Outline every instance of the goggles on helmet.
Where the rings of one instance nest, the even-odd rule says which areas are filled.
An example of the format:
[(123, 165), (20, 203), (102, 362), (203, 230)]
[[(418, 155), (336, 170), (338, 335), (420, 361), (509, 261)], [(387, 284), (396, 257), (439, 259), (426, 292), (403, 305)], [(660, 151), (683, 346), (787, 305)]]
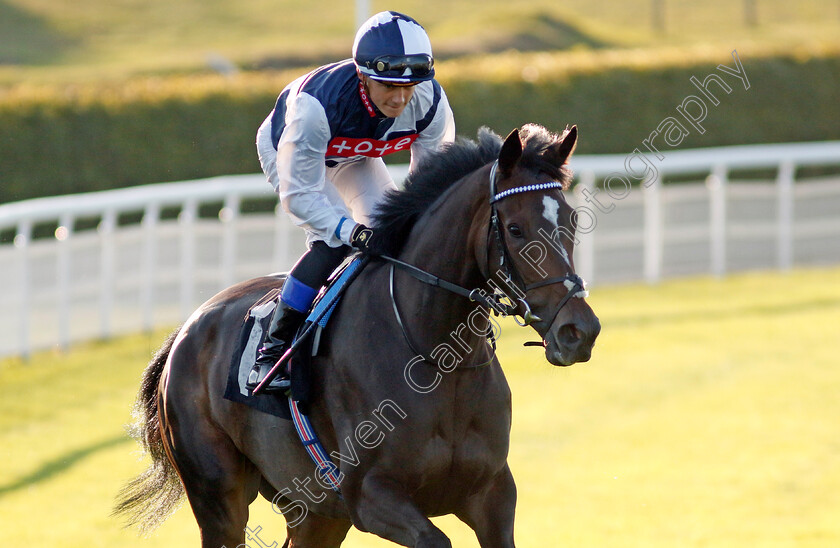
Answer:
[[(398, 78), (407, 76), (421, 78), (428, 76), (432, 71), (434, 64), (432, 56), (425, 54), (413, 54), (411, 55), (384, 55), (377, 57), (371, 61), (367, 61), (363, 64), (375, 73), (376, 77), (389, 78)], [(406, 69), (410, 69), (411, 75), (405, 75)]]

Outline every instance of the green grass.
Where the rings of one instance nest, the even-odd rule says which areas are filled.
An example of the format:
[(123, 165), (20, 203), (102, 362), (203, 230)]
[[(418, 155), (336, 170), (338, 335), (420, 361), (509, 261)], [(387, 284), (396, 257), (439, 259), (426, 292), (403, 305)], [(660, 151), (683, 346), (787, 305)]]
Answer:
[[(645, 547), (826, 547), (840, 545), (840, 370), (838, 363), (837, 323), (840, 317), (840, 267), (777, 274), (751, 273), (720, 280), (701, 278), (673, 281), (661, 285), (594, 288), (590, 300), (604, 326), (591, 362), (561, 369), (548, 366), (538, 350), (520, 346), (531, 334), (506, 322), (498, 345), (514, 396), (514, 420), (510, 460), (518, 485), (517, 537), (519, 546)], [(160, 333), (80, 346), (67, 354), (43, 353), (27, 364), (11, 359), (0, 363), (0, 546), (91, 546), (197, 546), (197, 529), (188, 508), (182, 508), (149, 539), (139, 539), (108, 516), (114, 494), (122, 483), (145, 466), (123, 431), (144, 365), (166, 334)], [(283, 541), (283, 522), (262, 499), (252, 506), (251, 528), (262, 527), (261, 536), (268, 544)], [(452, 518), (437, 521), (459, 547), (477, 546), (469, 530)], [(352, 532), (347, 547), (391, 546), (373, 536)]]
[[(286, 65), (348, 56), (355, 30), (354, 2), (332, 0), (313, 3), (296, 0), (177, 0), (145, 0), (56, 2), (48, 0), (6, 0), (0, 3), (0, 82), (9, 84), (22, 81), (77, 82), (202, 69), (211, 55), (220, 55), (242, 66)], [(746, 26), (742, 2), (711, 0), (702, 3), (665, 0), (664, 30), (653, 30), (651, 0), (634, 0), (618, 3), (607, 0), (515, 0), (511, 1), (379, 0), (371, 2), (371, 10), (395, 9), (416, 16), (427, 28), (442, 57), (515, 48), (519, 50), (593, 49), (704, 43), (736, 48), (750, 42), (790, 45), (817, 39), (836, 41), (840, 24), (837, 5), (816, 1), (757, 0), (757, 26)]]

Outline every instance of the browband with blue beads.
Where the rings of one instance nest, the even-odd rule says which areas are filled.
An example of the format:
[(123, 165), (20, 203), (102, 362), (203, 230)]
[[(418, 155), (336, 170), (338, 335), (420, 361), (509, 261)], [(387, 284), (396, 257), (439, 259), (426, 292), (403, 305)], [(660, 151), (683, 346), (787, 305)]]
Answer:
[(531, 185), (520, 186), (503, 191), (495, 195), (490, 202), (494, 203), (504, 198), (514, 194), (526, 192), (552, 189), (556, 188), (563, 189), (564, 183), (556, 181)]
[(544, 190), (559, 188), (562, 190), (564, 187), (564, 183), (557, 181), (532, 185), (528, 185), (512, 188), (491, 196), (495, 191), (498, 178), (498, 160), (496, 160), (491, 167), (490, 176), (490, 182), (491, 194), (490, 205), (504, 198), (514, 194), (525, 192)]

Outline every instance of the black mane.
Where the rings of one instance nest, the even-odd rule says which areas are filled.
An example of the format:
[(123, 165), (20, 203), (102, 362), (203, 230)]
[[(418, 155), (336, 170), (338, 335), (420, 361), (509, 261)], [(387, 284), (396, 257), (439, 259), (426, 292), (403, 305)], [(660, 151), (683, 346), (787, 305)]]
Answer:
[[(403, 190), (388, 192), (372, 217), (376, 235), (372, 242), (373, 252), (394, 256), (399, 252), (418, 218), (448, 189), (455, 183), (479, 168), (497, 159), (503, 143), (502, 138), (487, 127), (483, 127), (478, 130), (477, 142), (460, 136), (454, 142), (446, 144), (438, 151), (426, 156), (414, 172), (408, 173)], [(572, 176), (565, 166), (559, 168), (544, 159), (543, 155), (551, 145), (556, 145), (562, 137), (552, 133), (538, 125), (529, 124), (520, 129), (520, 136), (524, 144), (524, 149), (520, 164), (525, 167), (548, 173), (557, 180), (564, 181), (567, 187)]]

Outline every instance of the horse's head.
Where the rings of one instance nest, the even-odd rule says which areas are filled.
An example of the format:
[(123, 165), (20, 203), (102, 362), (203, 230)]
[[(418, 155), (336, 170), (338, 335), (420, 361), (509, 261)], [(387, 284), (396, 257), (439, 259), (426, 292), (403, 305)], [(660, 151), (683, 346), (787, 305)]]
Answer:
[(573, 256), (575, 241), (575, 212), (566, 201), (562, 191), (569, 186), (571, 175), (566, 164), (575, 147), (578, 131), (574, 126), (559, 136), (550, 133), (540, 126), (528, 125), (513, 131), (505, 140), (491, 174), (491, 224), (489, 234), (487, 264), (496, 271), (488, 273), (493, 281), (516, 305), (516, 313), (542, 336), (547, 360), (554, 365), (565, 366), (589, 360), (594, 342), (600, 331), (600, 322), (586, 302), (583, 281), (575, 274)]

